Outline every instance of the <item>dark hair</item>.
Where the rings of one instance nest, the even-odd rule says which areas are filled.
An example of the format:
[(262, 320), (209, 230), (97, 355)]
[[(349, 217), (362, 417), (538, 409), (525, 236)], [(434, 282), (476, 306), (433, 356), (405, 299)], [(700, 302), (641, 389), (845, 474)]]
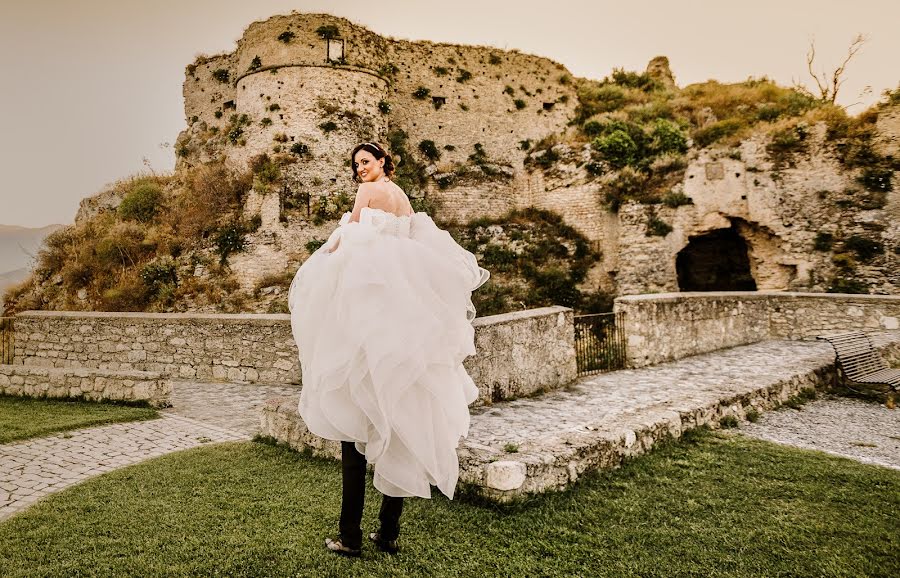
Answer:
[(395, 168), (393, 160), (390, 154), (377, 142), (365, 142), (355, 146), (351, 154), (350, 164), (354, 181), (359, 182), (357, 171), (355, 164), (355, 156), (359, 150), (363, 149), (372, 154), (376, 160), (383, 158), (385, 159), (383, 167), (384, 172), (387, 177), (392, 177), (394, 173)]

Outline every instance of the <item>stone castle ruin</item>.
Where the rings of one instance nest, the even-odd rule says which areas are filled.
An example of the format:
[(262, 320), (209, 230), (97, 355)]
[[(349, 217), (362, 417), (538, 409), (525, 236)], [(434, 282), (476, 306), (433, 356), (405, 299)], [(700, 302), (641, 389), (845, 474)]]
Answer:
[[(288, 267), (288, 254), (316, 238), (324, 238), (333, 225), (310, 223), (309, 204), (342, 193), (353, 196), (348, 154), (356, 143), (373, 139), (387, 143), (404, 136), (406, 161), (426, 164), (427, 179), (417, 191), (406, 191), (438, 203), (440, 220), (464, 223), (478, 217), (498, 217), (511, 209), (532, 206), (553, 211), (592, 242), (602, 255), (583, 285), (616, 294), (704, 290), (766, 290), (825, 291), (837, 276), (848, 276), (834, 249), (821, 246), (821, 239), (863, 239), (878, 249), (857, 262), (852, 277), (876, 294), (900, 291), (900, 195), (889, 185), (876, 202), (865, 203), (857, 174), (842, 167), (826, 143), (824, 122), (809, 128), (804, 152), (796, 154), (787, 166), (768, 157), (766, 134), (753, 135), (734, 149), (690, 148), (683, 179), (671, 189), (690, 203), (671, 206), (625, 202), (614, 213), (603, 200), (607, 182), (584, 169), (591, 152), (560, 143), (549, 150), (557, 159), (549, 171), (529, 161), (549, 152), (529, 150), (528, 144), (566, 132), (579, 104), (575, 80), (563, 65), (542, 57), (494, 48), (387, 39), (338, 16), (293, 13), (250, 24), (233, 52), (199, 59), (187, 67), (184, 92), (187, 129), (177, 138), (178, 168), (219, 159), (236, 168), (246, 168), (255, 154), (292, 154), (297, 161), (284, 167), (283, 185), (278, 191), (256, 186), (246, 202), (245, 215), (261, 217), (262, 226), (251, 235), (249, 249), (229, 259), (246, 288), (263, 275)], [(877, 149), (886, 158), (900, 159), (900, 107), (894, 106), (879, 113)], [(646, 72), (677, 91), (666, 58), (652, 60)], [(659, 235), (648, 232), (656, 222), (668, 225)]]

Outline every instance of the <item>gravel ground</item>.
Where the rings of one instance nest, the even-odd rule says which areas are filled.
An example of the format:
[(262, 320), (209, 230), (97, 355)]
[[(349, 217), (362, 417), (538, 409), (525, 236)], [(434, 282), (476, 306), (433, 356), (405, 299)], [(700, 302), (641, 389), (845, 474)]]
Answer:
[(762, 413), (756, 423), (741, 422), (739, 432), (752, 437), (807, 449), (818, 450), (863, 462), (900, 470), (900, 408), (888, 409), (885, 405), (856, 399), (821, 394), (818, 398), (803, 405), (799, 410), (783, 407), (777, 410)]

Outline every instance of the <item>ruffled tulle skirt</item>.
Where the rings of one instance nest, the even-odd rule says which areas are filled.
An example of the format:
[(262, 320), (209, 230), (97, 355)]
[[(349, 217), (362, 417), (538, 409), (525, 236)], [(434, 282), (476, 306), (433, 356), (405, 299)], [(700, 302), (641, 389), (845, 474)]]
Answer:
[[(357, 442), (358, 448), (374, 466), (374, 486), (385, 495), (431, 497), (431, 484), (452, 499), (457, 484), (459, 467), (456, 448), (469, 429), (469, 405), (478, 397), (478, 390), (461, 362), (475, 352), (471, 292), (488, 280), (489, 273), (477, 265), (473, 255), (458, 245), (446, 231), (439, 229), (424, 212), (410, 217), (408, 234), (397, 234), (398, 227), (383, 229), (369, 222), (349, 223), (346, 215), (327, 243), (309, 257), (296, 274), (289, 293), (292, 331), (300, 352), (302, 383), (299, 412), (310, 432), (327, 439)], [(328, 252), (339, 241), (336, 251)]]

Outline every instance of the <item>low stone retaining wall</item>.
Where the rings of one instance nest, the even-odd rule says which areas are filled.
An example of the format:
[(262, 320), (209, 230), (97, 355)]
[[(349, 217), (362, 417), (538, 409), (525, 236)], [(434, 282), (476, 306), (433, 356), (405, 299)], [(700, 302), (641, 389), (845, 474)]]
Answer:
[[(580, 382), (575, 391), (557, 392), (538, 398), (505, 403), (473, 411), (470, 435), (457, 450), (460, 462), (460, 490), (500, 502), (508, 502), (526, 495), (565, 489), (591, 470), (618, 467), (626, 459), (644, 454), (661, 441), (680, 437), (685, 431), (702, 426), (718, 427), (725, 417), (744, 421), (750, 413), (773, 409), (804, 390), (830, 388), (834, 378), (833, 351), (826, 343), (769, 341), (653, 367), (605, 374)], [(311, 435), (297, 412), (297, 398), (272, 399), (264, 406), (261, 419), (262, 432), (299, 451), (309, 451), (314, 455), (340, 459), (340, 443)], [(558, 409), (558, 405), (595, 408), (598, 398), (608, 402), (601, 411), (589, 410), (575, 419), (584, 420), (559, 426), (548, 418), (547, 408), (552, 406), (556, 415), (567, 416), (576, 412)], [(873, 335), (873, 341), (887, 359), (900, 361), (900, 331)], [(509, 422), (519, 424), (530, 419), (514, 453), (505, 450), (504, 433), (495, 433)], [(638, 398), (618, 408), (610, 391), (653, 382), (655, 387), (640, 385), (624, 399)]]
[[(190, 314), (27, 311), (15, 316), (14, 327), (16, 342), (13, 365), (43, 367), (153, 371), (168, 378), (253, 383), (301, 383), (299, 353), (291, 332), (290, 316), (283, 314)], [(476, 354), (463, 362), (480, 391), (479, 404), (527, 395), (565, 385), (576, 378), (573, 312), (570, 308), (555, 306), (474, 319)]]
[(15, 365), (0, 365), (0, 394), (47, 398), (82, 398), (92, 401), (108, 400), (127, 401), (145, 401), (153, 407), (168, 407), (172, 388), (172, 383), (157, 372), (137, 371), (121, 371), (79, 368), (56, 368)]
[(641, 367), (723, 348), (771, 339), (805, 339), (821, 334), (853, 330), (890, 330), (900, 328), (900, 297), (895, 296), (768, 292), (673, 293), (618, 297), (615, 301), (615, 310), (624, 312), (628, 362), (631, 367)]

